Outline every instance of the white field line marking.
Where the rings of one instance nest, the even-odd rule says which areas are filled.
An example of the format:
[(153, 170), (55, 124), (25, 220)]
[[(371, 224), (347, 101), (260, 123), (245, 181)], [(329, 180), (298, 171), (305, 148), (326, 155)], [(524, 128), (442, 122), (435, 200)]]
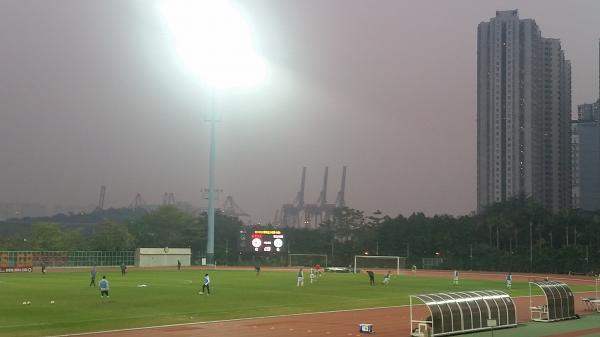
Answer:
[[(568, 280), (586, 282), (592, 282), (595, 280), (593, 278), (585, 279), (571, 277), (561, 276), (554, 274), (511, 274), (515, 277), (519, 277), (529, 279), (542, 279), (548, 277), (552, 280)], [(506, 273), (496, 272), (490, 272), (484, 273), (473, 271), (463, 271), (460, 273), (464, 275), (479, 276), (497, 276), (501, 279), (506, 276)], [(440, 274), (449, 274), (453, 271), (448, 270), (422, 270), (423, 273)]]
[[(61, 337), (82, 336), (107, 333), (131, 331), (150, 329), (157, 329), (169, 327), (173, 327), (195, 325), (206, 324), (223, 323), (248, 320), (287, 317), (324, 314), (358, 311), (385, 309), (409, 307), (411, 305), (399, 305), (397, 306), (388, 306), (368, 308), (352, 309), (346, 309), (329, 311), (313, 312), (305, 313), (287, 314), (266, 316), (241, 318), (221, 320), (205, 321), (173, 324), (152, 326), (131, 328), (117, 329), (100, 331), (59, 335), (45, 336), (48, 337)], [(512, 297), (514, 298), (529, 298), (528, 294), (522, 296)], [(591, 291), (586, 291), (584, 292), (574, 292), (574, 294), (588, 293)], [(424, 306), (424, 304), (420, 304), (412, 306)], [(541, 297), (545, 295), (536, 295), (536, 297)]]

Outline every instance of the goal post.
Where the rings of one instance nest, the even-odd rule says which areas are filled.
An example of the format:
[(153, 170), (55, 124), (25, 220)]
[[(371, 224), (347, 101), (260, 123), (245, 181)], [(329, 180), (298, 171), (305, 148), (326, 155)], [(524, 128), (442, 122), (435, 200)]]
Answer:
[(400, 276), (400, 272), (401, 266), (404, 270), (406, 261), (406, 257), (394, 256), (388, 256), (366, 255), (354, 255), (354, 273), (356, 273), (360, 266), (358, 265), (362, 262), (367, 266), (364, 266), (368, 268), (385, 269), (396, 269), (396, 274)]
[(313, 266), (318, 263), (324, 263), (323, 267), (326, 268), (328, 267), (328, 258), (327, 254), (311, 254), (289, 253), (288, 256), (288, 266), (301, 266), (306, 267)]

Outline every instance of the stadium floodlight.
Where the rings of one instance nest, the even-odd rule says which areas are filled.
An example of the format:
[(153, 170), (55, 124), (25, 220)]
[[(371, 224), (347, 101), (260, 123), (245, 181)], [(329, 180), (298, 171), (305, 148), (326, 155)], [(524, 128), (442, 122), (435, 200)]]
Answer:
[(228, 0), (159, 0), (158, 9), (168, 27), (178, 55), (184, 65), (200, 79), (217, 88), (258, 85), (266, 76), (266, 64), (261, 56), (256, 52), (250, 28), (246, 21), (237, 9)]
[(214, 90), (223, 88), (249, 86), (257, 85), (265, 78), (266, 68), (265, 63), (255, 50), (250, 29), (240, 12), (227, 0), (158, 0), (158, 9), (160, 14), (168, 26), (178, 54), (182, 62), (192, 73), (212, 87), (211, 94), (212, 98), (210, 124), (211, 122), (211, 136), (209, 158), (208, 224), (207, 239), (207, 264), (214, 264), (214, 226), (215, 180), (214, 176), (216, 151), (215, 141), (216, 125), (216, 116), (214, 100)]

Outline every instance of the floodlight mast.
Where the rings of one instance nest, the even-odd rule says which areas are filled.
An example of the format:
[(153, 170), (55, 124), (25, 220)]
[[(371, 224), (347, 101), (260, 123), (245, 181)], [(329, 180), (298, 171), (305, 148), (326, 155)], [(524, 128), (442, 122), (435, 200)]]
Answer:
[(257, 85), (265, 78), (266, 67), (261, 57), (257, 54), (253, 45), (250, 30), (244, 19), (227, 0), (159, 0), (158, 7), (161, 15), (169, 27), (178, 53), (181, 60), (192, 72), (211, 86), (210, 123), (209, 180), (207, 225), (207, 248), (206, 252), (207, 264), (214, 265), (215, 188), (216, 130), (215, 92), (217, 88), (237, 87)]
[(214, 237), (215, 215), (215, 210), (214, 206), (215, 200), (215, 167), (216, 145), (216, 120), (215, 97), (214, 86), (211, 91), (211, 108), (210, 127), (211, 131), (210, 136), (209, 167), (209, 181), (208, 204), (208, 217), (207, 242), (207, 264), (211, 265), (215, 265), (214, 254)]

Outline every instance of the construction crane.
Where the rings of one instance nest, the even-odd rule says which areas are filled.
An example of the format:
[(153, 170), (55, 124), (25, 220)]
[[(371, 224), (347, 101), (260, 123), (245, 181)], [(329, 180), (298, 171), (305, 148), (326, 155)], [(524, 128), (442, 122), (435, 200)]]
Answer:
[(297, 227), (299, 224), (299, 212), (293, 204), (283, 204), (281, 208), (281, 222), (283, 226), (288, 227)]
[(320, 193), (319, 198), (317, 202), (321, 208), (325, 208), (324, 207), (327, 203), (327, 194), (328, 174), (328, 167), (325, 167), (324, 177), (322, 189)]
[(323, 221), (323, 214), (325, 210), (327, 203), (327, 195), (328, 173), (328, 167), (325, 167), (323, 185), (316, 204), (305, 204), (304, 211), (304, 223), (305, 227), (309, 227), (316, 228), (319, 223)]
[(105, 185), (102, 185), (101, 188), (98, 205), (96, 209), (98, 211), (100, 211), (104, 209), (104, 205), (106, 189)]
[(146, 205), (140, 193), (137, 193), (132, 204), (130, 204), (130, 208), (134, 209), (134, 210), (147, 208), (146, 207)]
[(341, 181), (340, 190), (337, 195), (335, 203), (326, 203), (322, 205), (322, 209), (324, 217), (323, 220), (328, 220), (332, 219), (334, 212), (335, 208), (342, 208), (346, 206), (345, 201), (345, 190), (346, 170), (346, 166), (344, 166), (343, 169)]
[(234, 201), (232, 196), (227, 196), (225, 201), (222, 207), (223, 213), (226, 215), (234, 217), (249, 217), (250, 215), (241, 209)]
[(290, 227), (300, 227), (299, 216), (300, 212), (304, 210), (304, 197), (306, 174), (306, 167), (303, 167), (302, 171), (300, 188), (293, 203), (289, 204), (284, 204), (281, 209), (281, 222), (283, 226)]
[[(280, 220), (281, 225), (287, 227), (310, 227), (315, 228), (322, 222), (332, 218), (336, 208), (341, 208), (346, 207), (345, 196), (345, 190), (347, 167), (344, 165), (342, 174), (340, 190), (337, 195), (335, 203), (328, 203), (327, 199), (328, 185), (328, 167), (325, 168), (322, 188), (316, 203), (305, 203), (304, 198), (306, 171), (306, 167), (303, 168), (300, 189), (293, 203), (283, 204), (280, 214), (276, 214), (275, 221)], [(304, 220), (300, 223), (300, 217)]]
[(294, 204), (296, 208), (300, 210), (304, 207), (304, 197), (305, 189), (306, 171), (306, 167), (303, 167), (301, 179), (301, 185), (300, 190), (297, 194)]
[(163, 195), (163, 206), (170, 205), (174, 205), (176, 204), (174, 194), (173, 192), (169, 193), (165, 192)]
[(341, 208), (346, 207), (345, 196), (345, 191), (346, 177), (347, 167), (343, 165), (343, 170), (341, 182), (340, 190), (337, 195), (336, 202), (336, 206), (337, 208)]

